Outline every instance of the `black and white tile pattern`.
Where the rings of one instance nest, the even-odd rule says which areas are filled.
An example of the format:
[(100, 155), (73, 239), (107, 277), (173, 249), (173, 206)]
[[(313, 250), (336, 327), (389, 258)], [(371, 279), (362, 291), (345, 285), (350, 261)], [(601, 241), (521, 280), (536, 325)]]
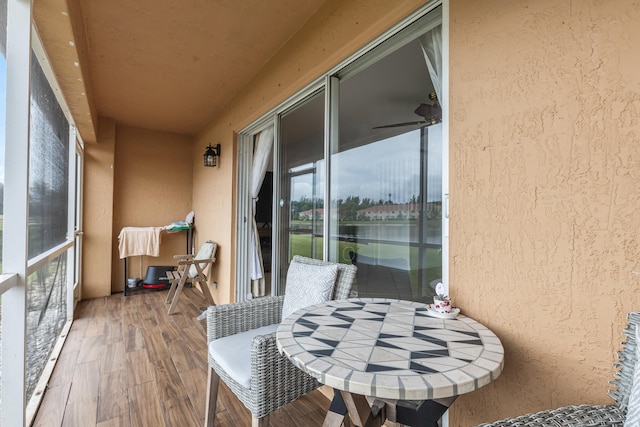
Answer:
[(454, 319), (440, 319), (429, 316), (426, 305), (414, 302), (382, 299), (352, 299), (319, 304), (299, 310), (283, 321), (277, 332), (279, 350), (289, 357), (295, 365), (309, 373), (328, 386), (358, 394), (383, 398), (406, 400), (424, 400), (455, 396), (472, 391), (493, 381), (502, 371), (504, 351), (500, 341), (491, 331), (476, 321), (461, 315)]

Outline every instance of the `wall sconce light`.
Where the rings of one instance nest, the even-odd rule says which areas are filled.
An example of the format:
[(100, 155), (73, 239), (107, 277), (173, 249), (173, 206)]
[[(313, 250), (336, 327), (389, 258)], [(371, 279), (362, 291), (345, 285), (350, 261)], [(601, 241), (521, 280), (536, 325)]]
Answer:
[(218, 158), (220, 156), (220, 152), (221, 148), (220, 144), (213, 145), (209, 144), (203, 156), (204, 158), (204, 167), (216, 167)]

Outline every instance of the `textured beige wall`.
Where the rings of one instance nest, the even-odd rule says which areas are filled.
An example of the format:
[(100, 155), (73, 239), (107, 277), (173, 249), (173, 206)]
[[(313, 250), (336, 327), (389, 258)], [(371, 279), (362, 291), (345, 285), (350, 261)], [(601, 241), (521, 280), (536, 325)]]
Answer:
[[(115, 169), (113, 208), (113, 249), (111, 255), (111, 291), (122, 291), (124, 282), (124, 265), (118, 254), (118, 244), (117, 237), (123, 226), (163, 226), (175, 221), (183, 220), (192, 208), (192, 138), (188, 136), (148, 130), (118, 124), (116, 132)], [(131, 257), (128, 261), (128, 276), (143, 278), (148, 265), (176, 265), (173, 255), (186, 253), (185, 232), (179, 233), (161, 233), (160, 257)], [(196, 231), (198, 228), (198, 216), (196, 215)]]
[(84, 223), (83, 250), (82, 299), (86, 299), (109, 295), (111, 288), (111, 267), (113, 211), (114, 166), (115, 132), (116, 128), (115, 121), (108, 119), (100, 119), (98, 123), (98, 144), (85, 144), (84, 165), (84, 188), (83, 207)]
[[(217, 303), (225, 303), (235, 299), (235, 180), (237, 175), (236, 144), (236, 133), (303, 87), (425, 3), (419, 0), (406, 0), (390, 2), (386, 0), (361, 0), (355, 1), (329, 0), (274, 57), (259, 73), (257, 77), (198, 135), (192, 155), (194, 162), (194, 207), (197, 212), (206, 212), (210, 219), (199, 228), (199, 234), (203, 239), (210, 238), (219, 242), (217, 280), (220, 286), (212, 292)], [(222, 144), (222, 157), (219, 167), (210, 169), (199, 166), (202, 162), (202, 155), (208, 143)]]
[[(640, 101), (639, 9), (636, 1), (622, 0), (613, 2), (491, 1), (455, 0), (450, 9), (451, 207), (451, 293), (464, 312), (491, 327), (502, 339), (506, 349), (505, 372), (495, 383), (457, 400), (451, 411), (451, 426), (463, 426), (565, 404), (607, 402), (606, 392), (626, 312), (640, 307), (636, 291), (640, 278), (639, 225), (636, 209), (640, 204), (640, 145), (638, 141)], [(216, 293), (218, 303), (232, 300), (234, 219), (235, 133), (418, 6), (418, 2), (329, 2), (254, 80), (198, 138), (191, 157), (199, 164), (206, 143), (222, 143), (223, 155), (220, 168), (194, 170), (194, 207), (216, 219), (205, 224), (206, 234), (221, 242), (220, 287)]]
[[(451, 103), (451, 292), (464, 312), (491, 327), (502, 339), (506, 349), (505, 372), (495, 383), (459, 399), (452, 407), (451, 426), (466, 426), (515, 414), (572, 403), (603, 403), (626, 311), (640, 307), (636, 291), (640, 278), (637, 207), (640, 197), (640, 146), (638, 142), (640, 98), (638, 3), (630, 0), (565, 2), (537, 1), (457, 0), (451, 4)], [(115, 255), (117, 233), (123, 225), (162, 225), (195, 210), (197, 228), (196, 245), (210, 238), (221, 244), (214, 277), (221, 285), (214, 293), (219, 304), (234, 299), (235, 133), (420, 5), (418, 1), (329, 1), (235, 100), (192, 143), (188, 137), (123, 127), (109, 131), (86, 149), (85, 206), (85, 266), (83, 298), (104, 295), (122, 286), (121, 262)], [(202, 168), (202, 154), (207, 143), (221, 143), (223, 153), (219, 168)], [(182, 238), (166, 246), (168, 256), (182, 251)], [(179, 202), (169, 202), (166, 195), (178, 196)]]
[(451, 2), (450, 54), (451, 292), (464, 313), (486, 324), (500, 336), (506, 349), (505, 372), (494, 384), (457, 400), (452, 409), (453, 426), (462, 426), (567, 404), (609, 402), (606, 393), (626, 311), (640, 308), (640, 217), (637, 212), (640, 205), (640, 50), (640, 8), (637, 1), (541, 1), (456, 0)]

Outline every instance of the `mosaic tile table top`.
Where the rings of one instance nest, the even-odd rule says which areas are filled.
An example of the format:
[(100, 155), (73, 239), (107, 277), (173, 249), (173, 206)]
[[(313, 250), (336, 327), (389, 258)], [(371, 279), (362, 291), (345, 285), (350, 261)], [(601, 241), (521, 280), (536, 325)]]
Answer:
[(297, 366), (329, 386), (352, 393), (389, 399), (410, 400), (424, 400), (450, 397), (473, 391), (496, 379), (502, 371), (504, 351), (501, 343), (494, 333), (473, 319), (460, 315), (453, 319), (441, 319), (430, 316), (425, 304), (406, 301), (362, 298), (328, 302), (299, 310), (283, 321), (277, 331), (278, 349)]

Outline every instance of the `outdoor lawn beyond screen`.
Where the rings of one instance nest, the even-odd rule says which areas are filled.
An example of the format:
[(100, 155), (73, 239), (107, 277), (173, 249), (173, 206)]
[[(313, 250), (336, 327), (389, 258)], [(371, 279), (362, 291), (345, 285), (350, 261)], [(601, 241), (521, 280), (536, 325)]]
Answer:
[[(30, 259), (41, 255), (66, 241), (68, 232), (69, 142), (69, 124), (34, 54), (31, 65), (30, 154), (29, 165), (29, 218), (28, 251)], [(66, 292), (67, 276), (67, 254), (64, 253), (28, 276), (27, 287), (27, 400), (31, 397), (61, 331), (67, 320)]]

